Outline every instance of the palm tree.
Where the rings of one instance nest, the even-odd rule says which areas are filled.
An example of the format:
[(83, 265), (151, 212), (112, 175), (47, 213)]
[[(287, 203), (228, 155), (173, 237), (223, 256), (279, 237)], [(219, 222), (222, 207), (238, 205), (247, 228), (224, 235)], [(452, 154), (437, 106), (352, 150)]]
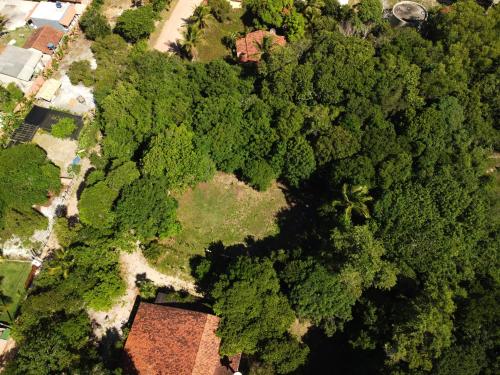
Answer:
[(260, 43), (256, 42), (257, 46), (261, 52), (264, 60), (269, 56), (274, 45), (274, 40), (272, 36), (268, 35), (269, 36), (264, 36), (261, 42)]
[(368, 195), (369, 190), (367, 186), (363, 185), (354, 185), (349, 187), (345, 182), (342, 187), (342, 199), (333, 201), (327, 206), (327, 211), (331, 211), (337, 207), (341, 207), (344, 209), (343, 218), (343, 222), (348, 225), (350, 224), (353, 212), (366, 219), (370, 218), (370, 213), (366, 202), (372, 201), (374, 198)]
[(210, 13), (210, 11), (209, 7), (202, 5), (196, 7), (194, 11), (192, 16), (190, 17), (190, 21), (196, 25), (201, 29), (205, 28), (207, 24), (206, 19)]
[(1, 14), (0, 15), (0, 35), (2, 35), (3, 34), (6, 27), (7, 22), (8, 20), (6, 16)]
[(66, 250), (62, 249), (56, 249), (53, 254), (54, 254), (53, 260), (49, 264), (48, 269), (48, 273), (52, 275), (61, 272), (63, 279), (67, 278), (72, 267), (74, 263), (73, 256), (69, 254)]
[(180, 43), (180, 48), (183, 55), (187, 58), (191, 60), (195, 58), (196, 52), (196, 45), (199, 40), (201, 35), (200, 30), (195, 24), (189, 24), (186, 29), (183, 33), (183, 39)]

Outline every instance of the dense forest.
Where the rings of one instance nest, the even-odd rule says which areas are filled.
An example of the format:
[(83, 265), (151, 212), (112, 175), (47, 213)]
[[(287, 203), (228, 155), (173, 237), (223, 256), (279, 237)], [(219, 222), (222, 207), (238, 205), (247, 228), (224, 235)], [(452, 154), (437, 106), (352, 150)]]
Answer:
[[(278, 215), (279, 235), (234, 246), (212, 245), (205, 257), (192, 258), (193, 275), (207, 302), (220, 318), (221, 355), (246, 354), (250, 374), (289, 373), (491, 375), (499, 373), (499, 287), (498, 185), (487, 171), (488, 158), (500, 147), (499, 128), (500, 12), (498, 6), (487, 9), (469, 0), (431, 11), (428, 20), (419, 27), (391, 27), (383, 18), (379, 0), (363, 0), (356, 8), (340, 7), (335, 0), (311, 1), (294, 5), (292, 0), (247, 1), (247, 16), (256, 27), (274, 27), (289, 38), (287, 46), (266, 49), (258, 66), (244, 66), (221, 60), (203, 64), (152, 51), (140, 37), (123, 39), (123, 24), (114, 34), (106, 24), (91, 35), (98, 68), (85, 74), (92, 83), (98, 108), (96, 120), (84, 131), (90, 143), (100, 143), (101, 151), (90, 155), (94, 169), (88, 176), (79, 204), (79, 221), (62, 218), (57, 223), (58, 236), (64, 245), (37, 280), (13, 330), (20, 349), (7, 374), (108, 373), (114, 365), (101, 362), (85, 308), (107, 309), (124, 290), (118, 267), (118, 253), (139, 241), (144, 252), (182, 229), (176, 217), (177, 203), (172, 194), (210, 179), (217, 170), (234, 174), (258, 190), (265, 190), (276, 178), (285, 185), (289, 208)], [(288, 330), (295, 320), (311, 327), (300, 340)]]

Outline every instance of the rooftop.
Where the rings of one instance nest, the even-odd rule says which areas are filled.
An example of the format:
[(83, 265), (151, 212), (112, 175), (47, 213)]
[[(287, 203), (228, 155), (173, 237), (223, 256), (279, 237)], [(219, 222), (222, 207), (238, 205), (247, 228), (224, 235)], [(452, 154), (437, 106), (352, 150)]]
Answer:
[[(74, 5), (68, 3), (56, 2), (51, 2), (41, 1), (34, 9), (29, 18), (36, 19), (40, 19), (56, 21), (60, 23), (64, 26), (68, 26), (71, 22), (75, 16), (76, 12)], [(59, 3), (60, 7), (57, 7)]]
[(273, 39), (273, 45), (278, 45), (283, 46), (287, 43), (285, 37), (277, 35), (268, 31), (259, 30), (247, 34), (244, 38), (237, 39), (236, 43), (236, 47), (237, 55), (241, 62), (256, 62), (260, 61), (261, 55), (262, 53), (260, 45), (261, 46), (265, 37), (269, 37)]
[(47, 25), (45, 25), (35, 30), (29, 39), (25, 42), (24, 48), (33, 48), (42, 52), (46, 54), (54, 54), (54, 49), (49, 49), (49, 44), (51, 44), (56, 48), (64, 35), (63, 32), (52, 27)]
[(139, 307), (125, 345), (125, 351), (127, 357), (126, 373), (173, 375), (227, 375), (237, 371), (240, 359), (239, 355), (229, 359), (230, 369), (221, 364), (219, 353), (220, 340), (215, 334), (220, 318), (210, 314), (174, 307), (145, 303), (141, 303)]
[(42, 52), (32, 49), (26, 49), (10, 45), (4, 47), (0, 47), (0, 73), (5, 75), (25, 81), (29, 81), (33, 75), (34, 71), (42, 56)]

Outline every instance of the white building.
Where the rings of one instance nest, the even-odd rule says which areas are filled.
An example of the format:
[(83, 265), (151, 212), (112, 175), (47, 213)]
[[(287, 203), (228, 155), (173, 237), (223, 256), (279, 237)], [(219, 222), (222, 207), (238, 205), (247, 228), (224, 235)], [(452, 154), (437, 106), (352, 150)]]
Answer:
[(0, 84), (5, 85), (12, 83), (16, 84), (20, 89), (26, 92), (31, 88), (31, 81), (34, 75), (43, 69), (42, 56), (44, 55), (40, 51), (33, 49), (26, 49), (11, 45), (0, 47)]
[(32, 12), (29, 18), (29, 23), (38, 28), (47, 25), (51, 26), (56, 29), (64, 32), (68, 31), (70, 27), (76, 19), (76, 9), (73, 4), (58, 2), (52, 2), (40, 1)]

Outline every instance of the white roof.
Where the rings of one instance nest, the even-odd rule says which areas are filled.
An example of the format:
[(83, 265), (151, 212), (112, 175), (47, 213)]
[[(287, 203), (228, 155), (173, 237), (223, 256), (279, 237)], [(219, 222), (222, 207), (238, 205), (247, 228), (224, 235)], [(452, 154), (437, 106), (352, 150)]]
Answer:
[(44, 82), (44, 83), (38, 92), (36, 96), (36, 98), (45, 100), (50, 102), (55, 97), (56, 93), (61, 86), (61, 82), (58, 80), (51, 78)]
[(40, 1), (32, 13), (30, 18), (39, 19), (58, 21), (63, 17), (66, 11), (70, 6), (70, 4), (66, 3), (59, 2), (60, 8), (57, 7), (58, 2), (52, 2)]

